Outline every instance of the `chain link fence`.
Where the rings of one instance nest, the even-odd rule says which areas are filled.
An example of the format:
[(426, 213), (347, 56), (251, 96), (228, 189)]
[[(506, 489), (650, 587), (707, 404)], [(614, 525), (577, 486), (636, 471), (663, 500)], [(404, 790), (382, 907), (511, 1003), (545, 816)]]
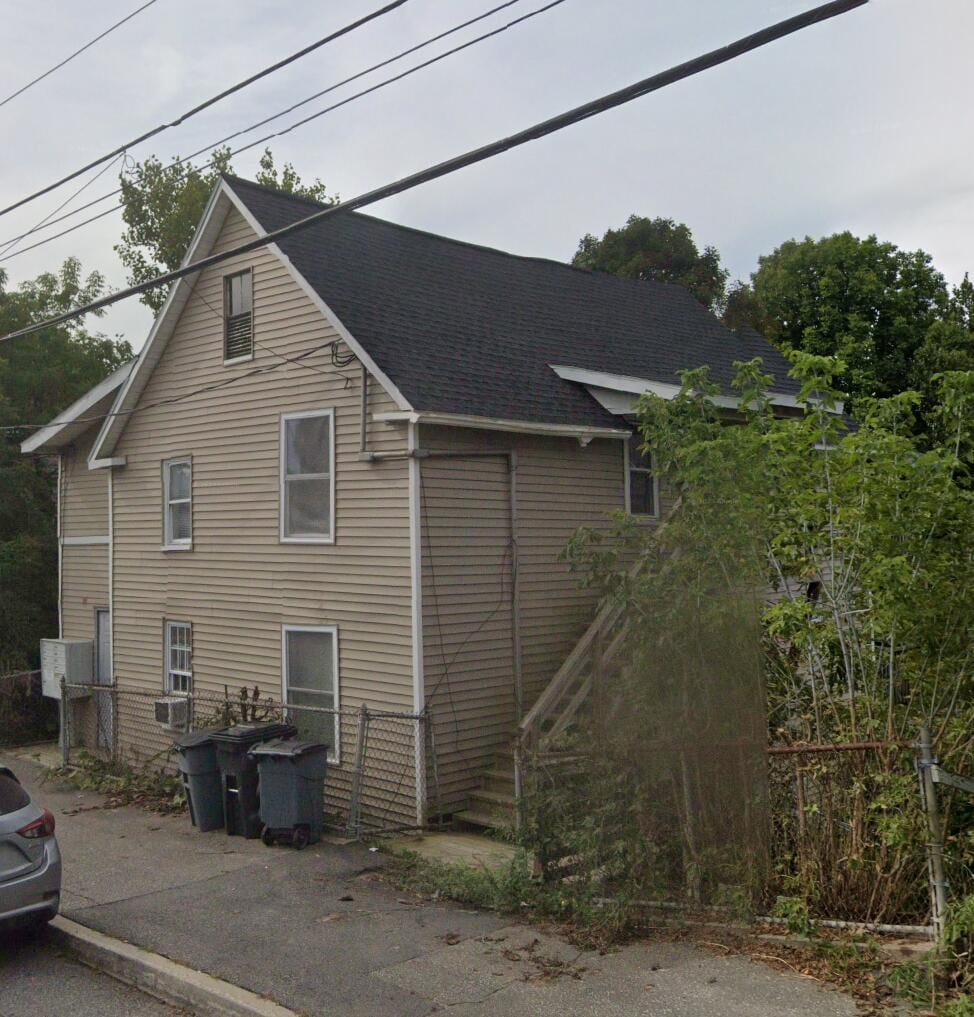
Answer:
[(432, 725), (430, 715), (370, 709), (367, 705), (336, 709), (282, 703), (262, 696), (258, 689), (194, 693), (184, 696), (164, 696), (159, 693), (104, 685), (64, 684), (61, 745), (64, 764), (69, 766), (81, 750), (109, 762), (136, 768), (151, 767), (176, 770), (175, 740), (185, 732), (252, 722), (287, 722), (297, 726), (299, 738), (330, 744), (330, 763), (325, 786), (326, 823), (333, 832), (359, 839), (375, 834), (424, 826), (430, 794), (437, 800), (436, 782), (426, 777)]

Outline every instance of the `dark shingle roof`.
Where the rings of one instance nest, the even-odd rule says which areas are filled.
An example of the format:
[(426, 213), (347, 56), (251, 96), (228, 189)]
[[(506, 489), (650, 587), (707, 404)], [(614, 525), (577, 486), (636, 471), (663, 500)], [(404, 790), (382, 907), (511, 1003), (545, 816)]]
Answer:
[[(278, 242), (281, 249), (416, 410), (482, 416), (523, 421), (605, 427), (619, 425), (580, 385), (560, 379), (549, 367), (552, 363), (677, 384), (677, 371), (709, 364), (712, 378), (726, 388), (733, 374), (732, 362), (761, 356), (778, 392), (796, 392), (785, 359), (757, 334), (739, 335), (727, 329), (679, 285), (627, 280), (548, 260), (517, 256), (408, 228), (356, 212), (336, 216)], [(303, 217), (322, 206), (229, 176), (227, 181), (264, 229), (271, 231)]]

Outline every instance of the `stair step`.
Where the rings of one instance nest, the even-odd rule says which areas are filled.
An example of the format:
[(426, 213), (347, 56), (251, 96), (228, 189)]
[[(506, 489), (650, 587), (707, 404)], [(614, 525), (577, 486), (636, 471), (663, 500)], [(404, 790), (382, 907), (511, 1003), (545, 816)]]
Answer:
[(497, 830), (501, 831), (510, 830), (512, 826), (512, 817), (507, 817), (488, 814), (471, 809), (467, 809), (453, 814), (454, 823), (459, 823), (464, 827), (472, 827), (485, 830)]
[(472, 802), (479, 802), (502, 808), (514, 810), (515, 800), (513, 794), (485, 789), (479, 789), (471, 792), (469, 797)]

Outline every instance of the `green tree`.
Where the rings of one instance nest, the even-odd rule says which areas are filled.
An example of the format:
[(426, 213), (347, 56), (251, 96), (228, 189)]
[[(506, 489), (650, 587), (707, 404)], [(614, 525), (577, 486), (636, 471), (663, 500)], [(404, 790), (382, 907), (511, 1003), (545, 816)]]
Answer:
[(571, 263), (578, 267), (608, 272), (626, 278), (655, 280), (683, 285), (704, 305), (716, 311), (723, 302), (728, 272), (721, 266), (719, 252), (711, 245), (700, 251), (688, 226), (670, 219), (658, 217), (653, 219), (632, 214), (622, 229), (608, 229), (600, 239), (590, 233), (582, 237)]
[(741, 284), (730, 291), (724, 319), (731, 327), (752, 326), (783, 351), (800, 351), (839, 358), (846, 367), (837, 384), (855, 402), (864, 397), (888, 397), (912, 388), (915, 381), (915, 359), (932, 326), (944, 316), (949, 300), (946, 283), (924, 251), (904, 251), (873, 236), (861, 239), (847, 231), (819, 239), (789, 240), (761, 259), (749, 285)]
[[(974, 501), (967, 464), (958, 450), (974, 436), (974, 372), (944, 372), (933, 411), (945, 440), (916, 436), (913, 417), (921, 395), (906, 391), (886, 400), (861, 399), (859, 428), (848, 432), (834, 410), (841, 396), (834, 383), (847, 369), (834, 359), (796, 351), (791, 355), (803, 416), (779, 419), (763, 395), (770, 383), (757, 361), (737, 366), (741, 410), (731, 427), (704, 369), (684, 373), (682, 393), (670, 401), (643, 395), (636, 410), (638, 431), (656, 461), (663, 487), (681, 492), (665, 523), (654, 530), (621, 517), (616, 532), (582, 530), (569, 549), (569, 559), (584, 577), (625, 608), (629, 649), (605, 675), (592, 714), (610, 723), (585, 735), (609, 771), (632, 769), (641, 775), (628, 808), (643, 830), (671, 832), (679, 823), (648, 823), (675, 786), (671, 817), (697, 817), (673, 856), (720, 876), (724, 854), (701, 855), (700, 811), (685, 804), (706, 800), (700, 773), (720, 776), (730, 796), (743, 735), (738, 713), (724, 709), (736, 661), (764, 647), (768, 736), (797, 743), (912, 741), (922, 724), (931, 727), (943, 765), (961, 774), (974, 769)], [(790, 844), (771, 860), (778, 893), (799, 893), (816, 914), (885, 921), (913, 921), (924, 916), (929, 903), (923, 859), (927, 837), (918, 808), (912, 753), (892, 751), (803, 761), (812, 788)], [(945, 818), (954, 888), (971, 893), (974, 840), (958, 802)], [(763, 638), (734, 636), (734, 621), (740, 606), (773, 589), (762, 608)], [(793, 823), (795, 770), (789, 769), (774, 826), (779, 832)], [(608, 827), (606, 816), (586, 809), (587, 829)], [(587, 803), (601, 800), (590, 788), (578, 797)], [(671, 765), (660, 770), (659, 753), (669, 751)]]
[[(129, 283), (135, 285), (180, 266), (215, 184), (221, 174), (232, 172), (230, 149), (222, 148), (214, 152), (208, 165), (200, 168), (189, 162), (165, 164), (156, 156), (151, 156), (120, 177), (125, 231), (115, 249), (129, 273)], [(324, 204), (337, 203), (339, 197), (329, 195), (320, 179), (306, 185), (289, 162), (279, 171), (268, 148), (261, 157), (257, 182), (284, 192), (298, 194)], [(156, 313), (161, 307), (167, 295), (166, 289), (153, 289), (139, 298)]]
[[(57, 632), (57, 551), (55, 535), (55, 468), (48, 458), (22, 456), (18, 445), (35, 429), (30, 425), (43, 424), (132, 356), (128, 343), (89, 333), (80, 319), (70, 323), (9, 341), (0, 348), (0, 469), (0, 673), (35, 663), (40, 638)], [(57, 273), (46, 273), (14, 289), (7, 288), (5, 275), (0, 271), (0, 331), (4, 333), (98, 297), (104, 291), (104, 280), (97, 272), (84, 277), (77, 259), (68, 259)]]

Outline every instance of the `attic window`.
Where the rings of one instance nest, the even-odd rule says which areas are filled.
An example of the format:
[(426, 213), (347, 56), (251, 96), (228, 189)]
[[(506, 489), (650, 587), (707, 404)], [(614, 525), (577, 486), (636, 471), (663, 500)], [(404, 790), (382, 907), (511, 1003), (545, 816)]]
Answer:
[(229, 363), (253, 358), (253, 310), (252, 273), (250, 269), (224, 277), (224, 362)]

